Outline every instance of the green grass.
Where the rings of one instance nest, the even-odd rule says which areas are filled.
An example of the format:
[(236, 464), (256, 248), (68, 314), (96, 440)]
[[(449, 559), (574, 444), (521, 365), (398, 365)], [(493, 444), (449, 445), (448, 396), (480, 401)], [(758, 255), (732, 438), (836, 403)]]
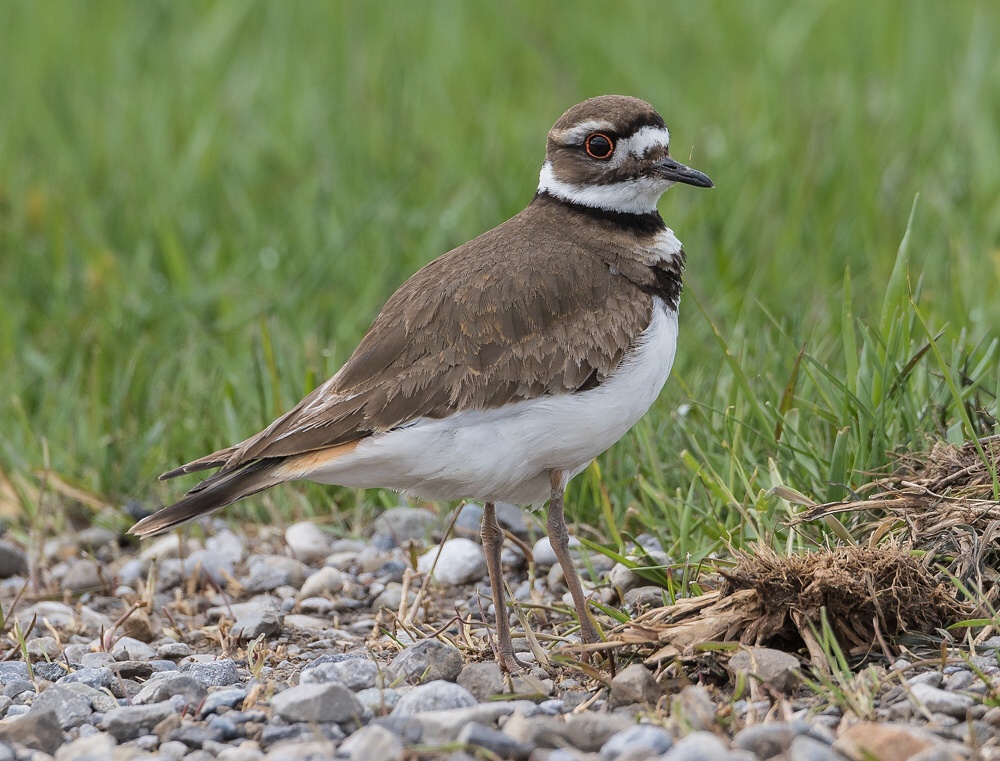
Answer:
[[(781, 483), (819, 500), (838, 498), (890, 461), (890, 452), (924, 447), (927, 433), (957, 439), (996, 431), (1000, 314), (1000, 83), (1000, 8), (991, 3), (575, 3), (321, 3), (29, 2), (0, 3), (0, 467), (31, 513), (39, 508), (31, 492), (45, 463), (64, 480), (120, 503), (133, 497), (154, 506), (177, 495), (183, 485), (156, 483), (155, 474), (255, 431), (340, 366), (390, 293), (420, 265), (519, 211), (533, 194), (547, 129), (565, 108), (588, 96), (616, 91), (644, 97), (660, 109), (672, 129), (674, 154), (713, 177), (715, 191), (674, 188), (660, 210), (687, 246), (689, 265), (676, 370), (652, 412), (570, 490), (569, 512), (603, 539), (654, 530), (681, 559), (759, 538), (790, 548), (808, 540), (781, 527), (791, 507), (767, 491)], [(243, 510), (259, 516), (327, 515), (344, 531), (357, 530), (390, 495), (292, 485), (251, 501)], [(8, 498), (5, 519), (21, 524)]]

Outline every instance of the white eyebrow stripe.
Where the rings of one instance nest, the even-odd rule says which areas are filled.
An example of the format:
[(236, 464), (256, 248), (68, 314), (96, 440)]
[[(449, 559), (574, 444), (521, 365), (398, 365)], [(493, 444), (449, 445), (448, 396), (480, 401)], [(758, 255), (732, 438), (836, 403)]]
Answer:
[(650, 149), (657, 147), (669, 147), (670, 137), (669, 130), (665, 127), (644, 126), (629, 137), (619, 141), (619, 148), (641, 159)]
[(582, 143), (585, 137), (593, 132), (610, 132), (614, 130), (614, 125), (607, 121), (590, 120), (579, 124), (571, 128), (555, 131), (553, 131), (553, 136), (559, 142), (565, 144)]

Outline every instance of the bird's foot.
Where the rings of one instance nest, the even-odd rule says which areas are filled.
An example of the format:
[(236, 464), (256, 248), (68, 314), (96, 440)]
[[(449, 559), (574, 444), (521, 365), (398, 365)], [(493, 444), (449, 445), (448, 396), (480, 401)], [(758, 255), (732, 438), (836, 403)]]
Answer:
[(512, 651), (505, 653), (498, 653), (496, 658), (502, 672), (514, 675), (522, 672), (528, 670), (530, 666), (516, 657)]

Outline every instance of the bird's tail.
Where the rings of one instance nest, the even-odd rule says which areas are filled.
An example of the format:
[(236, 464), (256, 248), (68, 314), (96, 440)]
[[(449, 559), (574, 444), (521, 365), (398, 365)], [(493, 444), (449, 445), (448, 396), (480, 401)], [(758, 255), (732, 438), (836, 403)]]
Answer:
[(143, 538), (161, 533), (219, 509), (236, 501), (287, 480), (278, 471), (278, 465), (284, 458), (256, 460), (234, 471), (217, 473), (199, 484), (179, 501), (141, 520), (131, 527), (130, 533)]

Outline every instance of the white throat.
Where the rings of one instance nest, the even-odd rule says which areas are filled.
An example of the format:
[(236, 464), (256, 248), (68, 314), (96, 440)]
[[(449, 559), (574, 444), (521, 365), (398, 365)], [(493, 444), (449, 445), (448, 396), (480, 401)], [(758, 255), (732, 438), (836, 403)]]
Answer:
[(555, 175), (550, 161), (546, 161), (541, 169), (538, 190), (568, 202), (609, 211), (637, 214), (656, 212), (659, 198), (672, 182), (651, 178), (644, 178), (603, 185), (578, 185), (558, 179)]

